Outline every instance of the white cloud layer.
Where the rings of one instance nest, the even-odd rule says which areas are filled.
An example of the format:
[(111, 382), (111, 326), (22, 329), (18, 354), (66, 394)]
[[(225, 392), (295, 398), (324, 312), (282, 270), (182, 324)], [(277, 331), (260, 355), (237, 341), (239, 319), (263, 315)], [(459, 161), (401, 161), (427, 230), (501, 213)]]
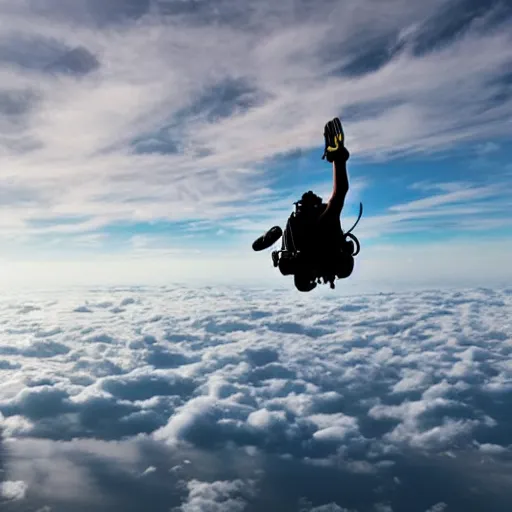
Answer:
[(478, 505), (484, 501), (497, 500), (492, 512), (503, 512), (510, 503), (511, 425), (507, 407), (512, 391), (512, 299), (511, 290), (474, 289), (461, 292), (432, 291), (340, 297), (298, 297), (292, 293), (225, 289), (163, 288), (118, 288), (0, 297), (0, 405), (2, 437), (3, 496), (21, 499), (34, 509), (67, 504), (80, 510), (115, 510), (113, 503), (129, 512), (147, 500), (153, 500), (155, 512), (173, 507), (181, 512), (226, 510), (241, 511), (302, 504), (304, 510), (399, 511), (415, 486), (428, 489), (428, 497), (419, 493), (413, 506), (418, 510), (460, 510), (468, 496)]

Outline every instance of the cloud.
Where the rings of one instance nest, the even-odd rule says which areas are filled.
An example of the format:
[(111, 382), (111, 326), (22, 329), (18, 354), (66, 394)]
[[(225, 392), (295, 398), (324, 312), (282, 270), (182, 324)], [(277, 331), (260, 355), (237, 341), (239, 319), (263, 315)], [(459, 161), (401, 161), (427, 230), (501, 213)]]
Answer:
[(390, 208), (391, 211), (404, 212), (419, 210), (425, 210), (443, 205), (456, 203), (465, 202), (469, 199), (485, 199), (499, 194), (500, 190), (496, 187), (491, 186), (489, 187), (480, 187), (476, 188), (462, 189), (456, 191), (429, 197), (424, 199), (416, 200), (403, 205), (395, 205)]
[[(511, 293), (508, 288), (354, 295), (298, 297), (286, 291), (181, 287), (117, 288), (0, 296), (3, 344), (0, 348), (7, 365), (1, 367), (0, 402), (2, 441), (0, 460), (4, 481), (26, 483), (25, 503), (31, 508), (73, 506), (80, 510), (136, 509), (144, 502), (153, 504), (152, 510), (234, 509), (244, 511), (266, 506), (348, 511), (413, 509), (429, 511), (436, 503), (463, 509), (468, 498), (479, 504), (499, 501), (505, 511), (510, 505), (510, 418), (505, 406), (511, 393), (509, 355)], [(41, 340), (54, 343), (42, 352)]]
[(25, 482), (21, 481), (5, 481), (0, 484), (0, 494), (4, 499), (9, 500), (22, 500), (25, 496), (27, 490), (27, 486)]
[(85, 48), (78, 47), (59, 57), (57, 60), (46, 66), (46, 71), (57, 74), (62, 73), (75, 75), (84, 75), (90, 73), (100, 65), (96, 57)]
[(349, 512), (348, 509), (343, 508), (334, 503), (323, 505), (309, 509), (309, 512)]
[(436, 504), (432, 507), (430, 508), (425, 512), (443, 512), (446, 508), (447, 507), (445, 503), (441, 502)]
[(218, 511), (243, 512), (246, 508), (246, 503), (243, 496), (251, 493), (251, 487), (250, 482), (245, 482), (241, 480), (231, 481), (233, 482), (219, 481), (210, 483), (193, 480), (187, 483), (189, 494), (188, 501), (178, 508), (174, 509), (177, 512), (196, 512), (203, 511), (214, 512)]
[[(313, 11), (306, 2), (264, 2), (248, 9), (224, 1), (214, 7), (211, 2), (82, 1), (71, 4), (57, 1), (0, 3), (5, 29), (0, 47), (1, 77), (0, 110), (9, 112), (0, 125), (0, 151), (11, 163), (5, 178), (10, 180), (12, 204), (3, 207), (3, 232), (17, 241), (43, 244), (39, 236), (92, 233), (107, 227), (162, 220), (183, 221), (226, 219), (247, 212), (247, 202), (254, 216), (273, 202), (262, 200), (263, 192), (272, 187), (273, 177), (261, 168), (280, 156), (320, 148), (323, 124), (336, 113), (346, 114), (348, 139), (354, 154), (362, 156), (432, 151), (465, 141), (476, 141), (507, 134), (511, 105), (505, 78), (509, 57), (510, 35), (507, 9), (499, 20), (491, 15), (499, 8), (491, 1), (484, 12), (469, 11), (466, 3), (437, 0), (420, 7), (398, 0), (377, 5), (373, 2), (320, 2)], [(446, 26), (446, 8), (459, 25), (452, 33)], [(33, 220), (51, 220), (46, 226), (34, 226)], [(71, 216), (79, 219), (75, 224), (63, 221)]]
[(379, 503), (375, 505), (375, 512), (393, 512), (393, 511), (392, 507), (384, 503)]
[(469, 233), (480, 233), (484, 236), (491, 229), (509, 229), (510, 221), (506, 214), (505, 196), (510, 188), (509, 181), (498, 178), (495, 183), (480, 184), (468, 182), (433, 182), (423, 181), (413, 183), (410, 188), (420, 191), (424, 197), (392, 205), (381, 213), (371, 216), (366, 216), (358, 228), (358, 235), (362, 240), (367, 239), (374, 243), (391, 235), (403, 235), (407, 234), (422, 235), (429, 239), (435, 231), (451, 237), (450, 244), (453, 250), (456, 243), (453, 239)]

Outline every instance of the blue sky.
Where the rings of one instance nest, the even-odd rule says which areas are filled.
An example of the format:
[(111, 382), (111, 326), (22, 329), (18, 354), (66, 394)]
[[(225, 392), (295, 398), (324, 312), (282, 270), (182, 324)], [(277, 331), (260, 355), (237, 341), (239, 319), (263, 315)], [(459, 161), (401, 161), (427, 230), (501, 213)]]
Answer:
[(361, 200), (366, 211), (357, 231), (364, 247), (350, 286), (454, 284), (461, 286), (507, 283), (512, 277), (507, 255), (511, 254), (512, 120), (512, 9), (506, 1), (436, 0), (423, 4), (401, 0), (322, 1), (313, 6), (303, 0), (253, 3), (130, 0), (28, 1), (0, 3), (3, 26), (0, 41), (0, 181), (2, 282), (49, 283), (206, 281), (273, 283), (280, 287), (286, 282), (271, 268), (269, 254), (251, 254), (251, 241), (273, 224), (284, 224), (296, 198), (309, 188), (327, 197), (331, 187), (331, 168), (321, 160), (324, 122), (337, 115), (343, 119), (351, 158), (349, 165), (351, 188), (343, 216), (343, 225), (351, 225)]

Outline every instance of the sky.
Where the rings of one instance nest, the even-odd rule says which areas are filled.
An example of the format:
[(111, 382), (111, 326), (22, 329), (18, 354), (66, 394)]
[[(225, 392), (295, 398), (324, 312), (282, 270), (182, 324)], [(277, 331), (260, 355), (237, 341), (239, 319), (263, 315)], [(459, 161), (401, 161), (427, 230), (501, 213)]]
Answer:
[(0, 0), (0, 279), (3, 286), (65, 284), (161, 284), (171, 282), (271, 283), (277, 287), (291, 285), (271, 267), (270, 253), (252, 254), (250, 243), (272, 225), (284, 225), (296, 199), (310, 189), (328, 198), (333, 171), (322, 159), (324, 123), (337, 115), (342, 119), (351, 156), (348, 165), (351, 188), (342, 217), (343, 227), (351, 226), (362, 201), (366, 212), (356, 232), (363, 246), (352, 279), (342, 285), (348, 289), (406, 288), (412, 286), (499, 286), (511, 280), (511, 219), (512, 9), (509, 2), (493, 0), (434, 0), (426, 2), (360, 0), (253, 2), (158, 0)]

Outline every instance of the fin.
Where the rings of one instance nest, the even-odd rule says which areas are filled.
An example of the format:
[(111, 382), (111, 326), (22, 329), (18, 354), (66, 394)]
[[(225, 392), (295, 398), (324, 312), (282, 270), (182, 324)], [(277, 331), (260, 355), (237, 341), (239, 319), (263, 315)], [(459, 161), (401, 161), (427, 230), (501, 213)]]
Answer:
[(252, 247), (254, 251), (261, 251), (267, 249), (280, 239), (283, 233), (281, 228), (278, 226), (274, 226), (268, 231), (263, 235), (253, 242)]

